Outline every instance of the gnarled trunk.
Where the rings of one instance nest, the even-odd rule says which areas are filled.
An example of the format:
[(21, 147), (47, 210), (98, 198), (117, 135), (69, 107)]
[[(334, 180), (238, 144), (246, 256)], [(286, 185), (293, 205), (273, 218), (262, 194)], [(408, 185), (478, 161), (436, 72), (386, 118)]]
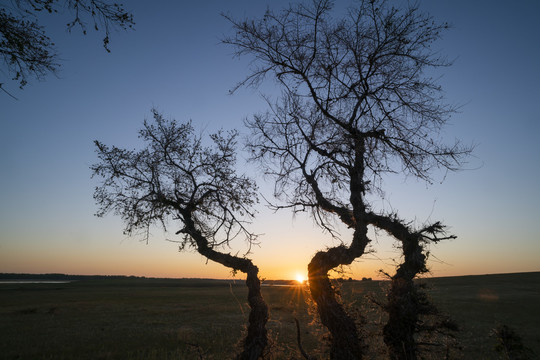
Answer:
[(256, 360), (262, 357), (264, 350), (268, 343), (266, 325), (268, 318), (268, 307), (261, 294), (261, 285), (258, 276), (258, 267), (254, 265), (250, 259), (242, 258), (232, 255), (219, 252), (210, 247), (207, 240), (195, 226), (188, 212), (186, 212), (184, 220), (186, 227), (181, 231), (189, 234), (195, 241), (197, 245), (197, 249), (199, 253), (209, 259), (232, 269), (240, 271), (247, 275), (246, 284), (248, 288), (248, 301), (250, 308), (249, 322), (247, 335), (245, 339), (242, 353), (238, 355), (238, 359), (245, 360)]
[(322, 323), (331, 332), (331, 341), (330, 358), (338, 360), (362, 359), (362, 344), (354, 319), (347, 314), (342, 305), (336, 297), (336, 293), (330, 282), (328, 276), (328, 272), (332, 269), (340, 265), (347, 265), (351, 263), (358, 257), (362, 255), (367, 244), (367, 237), (363, 237), (363, 241), (359, 242), (354, 240), (350, 247), (340, 246), (332, 248), (324, 252), (318, 252), (312, 259), (308, 267), (308, 272), (310, 291), (313, 299), (317, 305), (317, 309)]
[[(455, 239), (454, 235), (445, 235), (445, 227), (440, 222), (436, 222), (419, 230), (414, 231), (397, 218), (378, 215), (370, 212), (366, 216), (367, 222), (386, 231), (402, 243), (403, 261), (398, 268), (395, 275), (391, 277), (391, 287), (387, 296), (387, 302), (385, 309), (388, 313), (389, 319), (383, 330), (384, 341), (389, 350), (390, 360), (414, 360), (418, 358), (418, 342), (415, 337), (420, 330), (434, 330), (433, 326), (422, 326), (419, 322), (420, 315), (440, 315), (435, 307), (430, 303), (422, 289), (414, 282), (415, 276), (427, 272), (426, 259), (424, 252), (423, 243), (429, 241), (436, 242), (447, 239)], [(434, 327), (453, 331), (457, 328), (447, 317), (442, 317), (442, 322)]]
[(330, 359), (362, 359), (361, 346), (355, 322), (345, 311), (336, 298), (334, 290), (331, 285), (327, 274), (314, 266), (312, 261), (309, 267), (309, 281), (311, 294), (313, 299), (317, 305), (317, 309), (322, 323), (331, 332), (331, 340)]
[(419, 242), (420, 238), (417, 234), (410, 234), (403, 238), (402, 245), (404, 256), (404, 260), (392, 278), (391, 287), (387, 297), (388, 301), (387, 308), (389, 319), (383, 330), (384, 340), (389, 350), (390, 359), (395, 360), (416, 360), (418, 351), (415, 336), (417, 329), (419, 315), (422, 313), (422, 306), (416, 285), (414, 283), (414, 278), (420, 273), (426, 271), (425, 262), (425, 256), (422, 252), (423, 248)]
[(255, 360), (261, 357), (265, 348), (267, 345), (267, 334), (266, 325), (268, 318), (268, 307), (263, 298), (261, 292), (261, 285), (258, 276), (258, 268), (251, 264), (250, 269), (246, 271), (247, 275), (246, 284), (248, 288), (248, 301), (251, 309), (249, 319), (248, 333), (244, 341), (244, 349), (239, 358), (243, 360)]
[(260, 281), (258, 277), (258, 268), (248, 259), (218, 252), (202, 244), (198, 244), (198, 251), (209, 259), (222, 264), (233, 269), (241, 271), (247, 274), (246, 284), (248, 288), (248, 302), (251, 309), (250, 311), (247, 335), (244, 341), (244, 348), (242, 353), (238, 355), (238, 358), (244, 360), (256, 360), (262, 357), (264, 350), (268, 343), (266, 325), (268, 318), (268, 307), (262, 296), (261, 291)]
[(418, 305), (415, 286), (412, 280), (397, 277), (393, 277), (390, 291), (387, 296), (388, 300), (387, 309), (389, 317), (388, 321), (383, 330), (384, 341), (388, 348), (390, 360), (417, 360), (417, 345), (414, 336), (416, 332), (416, 327), (418, 319)]

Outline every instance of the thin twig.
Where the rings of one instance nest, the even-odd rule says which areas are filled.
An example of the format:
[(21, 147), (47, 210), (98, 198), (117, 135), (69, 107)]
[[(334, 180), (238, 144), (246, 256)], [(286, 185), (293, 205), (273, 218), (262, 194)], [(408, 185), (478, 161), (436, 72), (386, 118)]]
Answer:
[(19, 99), (13, 95), (5, 89), (4, 89), (2, 85), (4, 84), (2, 83), (0, 83), (0, 90), (4, 91), (5, 93), (14, 99), (18, 101)]
[(301, 344), (301, 338), (300, 327), (298, 319), (295, 317), (294, 319), (296, 324), (297, 332), (297, 341), (299, 349), (303, 357), (307, 360), (313, 359), (305, 352)]
[(234, 293), (232, 287), (232, 283), (229, 283), (230, 291), (230, 292), (238, 304), (241, 312), (244, 318), (245, 318), (245, 311), (244, 313), (243, 307), (241, 303)]

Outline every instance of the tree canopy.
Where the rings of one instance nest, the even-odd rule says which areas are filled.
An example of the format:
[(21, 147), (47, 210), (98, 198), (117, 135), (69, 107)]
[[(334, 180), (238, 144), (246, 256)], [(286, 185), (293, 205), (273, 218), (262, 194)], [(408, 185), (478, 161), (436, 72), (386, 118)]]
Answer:
[(265, 325), (268, 318), (268, 308), (261, 295), (257, 268), (249, 258), (220, 251), (229, 245), (232, 240), (241, 237), (247, 242), (249, 250), (258, 237), (246, 227), (254, 215), (253, 205), (257, 202), (257, 186), (249, 177), (235, 174), (237, 131), (219, 132), (210, 135), (210, 144), (206, 145), (202, 136), (196, 134), (191, 122), (180, 123), (165, 118), (153, 109), (153, 121), (145, 121), (139, 135), (145, 145), (139, 150), (129, 150), (105, 145), (95, 140), (98, 162), (92, 166), (93, 175), (101, 179), (101, 184), (95, 189), (94, 198), (99, 207), (98, 217), (111, 212), (122, 217), (127, 235), (141, 234), (147, 241), (152, 226), (157, 225), (167, 230), (170, 224), (182, 227), (175, 233), (183, 238), (179, 241), (181, 250), (191, 247), (207, 258), (230, 268), (233, 272), (240, 271), (247, 275), (248, 301), (251, 308), (248, 331), (240, 359), (255, 359), (261, 356), (267, 342)]
[[(126, 11), (121, 4), (108, 2), (103, 0), (71, 0), (67, 1), (53, 0), (10, 0), (3, 3), (0, 7), (0, 56), (3, 61), (5, 69), (4, 76), (11, 76), (11, 80), (18, 81), (20, 89), (24, 87), (32, 77), (40, 80), (50, 73), (56, 73), (60, 66), (57, 50), (55, 44), (39, 21), (40, 16), (57, 14), (62, 10), (67, 10), (71, 17), (65, 28), (70, 31), (77, 26), (86, 35), (89, 23), (93, 29), (104, 33), (103, 46), (109, 53), (110, 33), (114, 28), (129, 29), (133, 27), (134, 23), (132, 14)], [(6, 80), (2, 80), (0, 84), (1, 88)]]
[[(397, 212), (378, 208), (375, 200), (385, 197), (385, 178), (390, 175), (410, 177), (431, 183), (439, 173), (460, 170), (473, 148), (445, 138), (444, 129), (455, 108), (447, 103), (434, 72), (451, 64), (432, 47), (448, 26), (421, 12), (415, 3), (399, 9), (382, 0), (359, 0), (343, 16), (335, 17), (331, 0), (311, 0), (276, 12), (269, 10), (260, 18), (237, 20), (229, 17), (234, 33), (223, 41), (233, 47), (236, 55), (252, 59), (250, 74), (235, 87), (257, 86), (266, 78), (272, 78), (282, 90), (276, 98), (267, 98), (268, 110), (246, 120), (249, 135), (246, 144), (252, 160), (258, 162), (275, 181), (273, 208), (309, 213), (322, 230), (338, 238), (337, 222), (352, 230), (351, 240), (340, 238), (341, 244), (318, 251), (308, 264), (309, 288), (322, 324), (330, 331), (330, 357), (334, 359), (359, 359), (364, 357), (366, 348), (358, 320), (347, 310), (330, 280), (329, 271), (352, 263), (366, 254), (371, 243), (370, 230), (385, 232), (397, 242), (402, 256), (394, 274), (386, 274), (391, 281), (386, 300), (377, 304), (389, 315), (382, 334), (391, 359), (417, 359), (427, 343), (421, 341), (423, 331), (444, 333), (455, 328), (441, 315), (413, 279), (428, 271), (426, 244), (454, 238), (440, 221), (427, 222), (419, 226), (398, 216)], [(243, 237), (251, 246), (258, 238), (246, 228), (253, 217), (253, 207), (257, 200), (257, 188), (253, 180), (235, 172), (237, 132), (219, 132), (210, 136), (211, 145), (207, 146), (190, 123), (181, 124), (165, 119), (154, 109), (154, 123), (146, 122), (139, 135), (146, 145), (139, 151), (109, 147), (96, 141), (99, 162), (91, 168), (103, 183), (94, 191), (100, 217), (111, 211), (122, 217), (128, 235), (141, 231), (147, 240), (150, 226), (158, 224), (167, 229), (171, 223), (183, 225), (176, 233), (183, 235), (179, 248), (192, 247), (209, 259), (247, 274), (248, 298), (252, 310), (243, 355), (246, 359), (261, 357), (267, 344), (265, 325), (268, 317), (268, 309), (261, 295), (257, 267), (247, 258), (224, 253), (221, 248), (237, 237)]]
[(268, 98), (269, 110), (245, 121), (252, 132), (247, 144), (253, 159), (259, 162), (275, 180), (276, 209), (289, 208), (296, 212), (310, 211), (314, 220), (325, 230), (337, 237), (333, 221), (339, 221), (353, 230), (352, 242), (318, 252), (308, 266), (310, 289), (323, 323), (332, 334), (332, 357), (342, 359), (362, 358), (362, 349), (355, 324), (342, 307), (328, 279), (328, 272), (338, 266), (350, 264), (364, 254), (370, 241), (368, 227), (384, 231), (399, 241), (403, 254), (403, 262), (397, 269), (385, 308), (390, 318), (385, 330), (385, 340), (391, 351), (392, 358), (415, 358), (418, 347), (413, 335), (419, 328), (419, 316), (429, 310), (412, 281), (417, 275), (427, 271), (424, 244), (450, 238), (441, 222), (428, 223), (418, 229), (396, 215), (375, 207), (373, 198), (384, 196), (384, 177), (389, 174), (399, 174), (431, 182), (436, 170), (453, 171), (461, 168), (472, 149), (457, 142), (447, 144), (441, 132), (455, 108), (445, 103), (441, 87), (430, 75), (432, 70), (450, 65), (432, 46), (448, 26), (436, 22), (413, 4), (399, 10), (384, 1), (367, 0), (356, 2), (343, 18), (333, 18), (333, 1), (315, 0), (286, 8), (279, 12), (268, 10), (261, 18), (240, 20), (229, 18), (235, 33), (223, 41), (233, 46), (236, 55), (250, 57), (253, 65), (250, 73), (238, 86), (258, 86), (265, 77), (272, 77), (282, 88), (281, 96), (274, 100)]
[[(218, 132), (209, 136), (213, 146), (204, 146), (202, 137), (196, 134), (191, 122), (179, 124), (174, 120), (168, 120), (153, 109), (153, 122), (146, 121), (138, 136), (148, 145), (138, 151), (109, 147), (96, 140), (95, 144), (100, 162), (92, 167), (95, 176), (103, 178), (102, 185), (96, 189), (95, 199), (100, 208), (97, 215), (102, 216), (111, 211), (121, 216), (125, 223), (125, 233), (131, 235), (142, 232), (143, 237), (148, 240), (149, 228), (157, 223), (165, 228), (172, 220), (191, 221), (208, 241), (211, 247), (225, 245), (241, 234), (250, 244), (257, 238), (245, 228), (245, 222), (253, 216), (252, 206), (257, 200), (256, 184), (249, 177), (236, 175), (234, 167), (236, 159), (235, 151), (237, 131)], [(193, 238), (187, 236), (181, 246), (196, 245)], [(184, 229), (179, 230), (183, 233), (188, 230)]]

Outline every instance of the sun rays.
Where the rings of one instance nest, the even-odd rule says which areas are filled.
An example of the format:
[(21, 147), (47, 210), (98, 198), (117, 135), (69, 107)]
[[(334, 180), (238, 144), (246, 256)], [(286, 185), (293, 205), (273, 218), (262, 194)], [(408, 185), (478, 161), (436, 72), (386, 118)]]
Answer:
[(296, 282), (299, 284), (304, 284), (305, 280), (306, 282), (306, 278), (303, 274), (299, 273), (296, 273), (295, 278)]

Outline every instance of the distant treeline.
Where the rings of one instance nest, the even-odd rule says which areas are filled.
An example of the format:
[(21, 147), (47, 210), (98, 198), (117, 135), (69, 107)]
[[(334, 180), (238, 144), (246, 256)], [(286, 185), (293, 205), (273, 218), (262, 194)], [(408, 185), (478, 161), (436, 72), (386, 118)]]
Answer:
[[(75, 275), (56, 273), (37, 274), (17, 273), (0, 273), (0, 280), (33, 280), (68, 281), (95, 280), (144, 280), (153, 281), (157, 280), (164, 281), (179, 281), (187, 283), (205, 283), (208, 285), (212, 283), (219, 284), (228, 284), (230, 283), (241, 284), (245, 283), (243, 279), (224, 280), (214, 279), (192, 278), (158, 278), (141, 276), (111, 275)], [(297, 280), (270, 280), (264, 279), (261, 283), (268, 285), (298, 285)], [(342, 278), (336, 280), (341, 282), (346, 281), (358, 281), (351, 278), (347, 279), (340, 279)], [(362, 278), (362, 281), (370, 281), (372, 278)]]
[(150, 286), (181, 286), (196, 287), (229, 286), (244, 285), (244, 280), (241, 279), (235, 280), (200, 279), (196, 278), (158, 278), (139, 276), (111, 275), (75, 275), (54, 273), (44, 274), (3, 273), (0, 273), (0, 280), (25, 281), (105, 281), (115, 286), (125, 284), (127, 285), (134, 284)]
[(10, 273), (0, 273), (0, 280), (52, 280), (57, 281), (90, 280), (102, 280), (109, 279), (113, 280), (128, 279), (144, 279), (145, 277), (128, 276), (116, 275), (73, 275), (56, 273), (40, 274), (11, 273)]

